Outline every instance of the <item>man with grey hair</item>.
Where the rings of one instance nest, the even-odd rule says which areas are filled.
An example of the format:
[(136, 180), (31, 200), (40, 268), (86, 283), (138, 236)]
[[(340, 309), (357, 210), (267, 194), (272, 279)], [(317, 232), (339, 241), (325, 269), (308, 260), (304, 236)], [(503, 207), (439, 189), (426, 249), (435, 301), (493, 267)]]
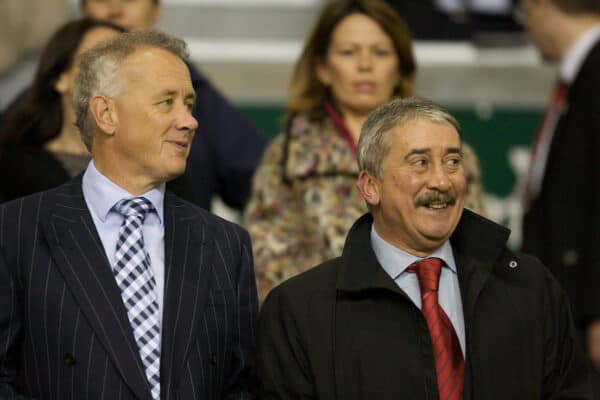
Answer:
[(253, 346), (257, 300), (249, 237), (245, 231), (165, 191), (165, 183), (183, 173), (197, 122), (191, 113), (196, 98), (185, 61), (185, 43), (160, 32), (126, 33), (83, 54), (75, 87), (77, 123), (93, 158), (83, 175), (58, 188), (0, 205), (0, 399), (215, 399), (253, 399)]
[[(268, 142), (268, 137), (248, 118), (238, 109), (216, 88), (210, 82), (193, 63), (187, 62), (197, 99), (192, 114), (200, 123), (197, 134), (193, 140), (185, 174), (171, 183), (171, 188), (195, 203), (206, 209), (210, 209), (213, 198), (219, 196), (226, 205), (242, 211), (251, 193), (252, 176), (262, 157), (263, 152)], [(149, 30), (158, 23), (165, 11), (166, 2), (158, 0), (80, 0), (80, 9), (85, 16), (102, 21), (112, 22), (128, 31), (138, 31)], [(201, 19), (193, 23), (203, 24)]]
[(263, 398), (376, 399), (443, 399), (590, 399), (585, 365), (578, 347), (567, 299), (549, 272), (534, 258), (509, 250), (506, 246), (509, 230), (463, 208), (466, 184), (462, 163), (461, 141), (458, 122), (438, 104), (422, 99), (396, 99), (372, 112), (362, 129), (358, 147), (359, 174), (357, 186), (371, 211), (356, 221), (347, 238), (343, 254), (280, 285), (268, 295), (259, 317), (258, 368)]

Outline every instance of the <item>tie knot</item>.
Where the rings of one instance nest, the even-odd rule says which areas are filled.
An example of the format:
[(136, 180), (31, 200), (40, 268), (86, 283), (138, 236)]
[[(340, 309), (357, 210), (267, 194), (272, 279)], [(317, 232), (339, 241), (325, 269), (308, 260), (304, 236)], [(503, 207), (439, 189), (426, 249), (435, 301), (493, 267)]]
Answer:
[(418, 278), (421, 291), (438, 291), (439, 286), (439, 282), (442, 264), (442, 260), (438, 258), (426, 258), (410, 265), (407, 269), (408, 272), (415, 272)]
[(115, 204), (114, 208), (118, 213), (122, 215), (126, 218), (134, 217), (139, 218), (143, 221), (149, 212), (151, 212), (154, 208), (152, 204), (149, 200), (144, 197), (133, 197), (135, 198), (123, 199)]

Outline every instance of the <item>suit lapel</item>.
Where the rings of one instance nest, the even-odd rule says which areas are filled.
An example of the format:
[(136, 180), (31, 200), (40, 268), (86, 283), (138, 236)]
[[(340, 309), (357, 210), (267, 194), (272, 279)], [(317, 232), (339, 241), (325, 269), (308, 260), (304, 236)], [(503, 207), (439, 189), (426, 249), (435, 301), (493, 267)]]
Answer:
[(64, 186), (62, 190), (52, 193), (57, 198), (50, 203), (55, 205), (42, 218), (43, 231), (49, 245), (52, 257), (86, 318), (92, 327), (98, 339), (114, 362), (124, 381), (139, 398), (151, 398), (149, 389), (137, 347), (121, 296), (93, 221), (85, 203), (80, 178)]
[(167, 191), (165, 199), (165, 288), (161, 360), (161, 386), (165, 394), (171, 393), (171, 386), (177, 383), (186, 360), (186, 356), (197, 335), (199, 321), (205, 308), (209, 290), (208, 279), (211, 264), (213, 246), (208, 245), (213, 239), (213, 228), (206, 223), (198, 212)]

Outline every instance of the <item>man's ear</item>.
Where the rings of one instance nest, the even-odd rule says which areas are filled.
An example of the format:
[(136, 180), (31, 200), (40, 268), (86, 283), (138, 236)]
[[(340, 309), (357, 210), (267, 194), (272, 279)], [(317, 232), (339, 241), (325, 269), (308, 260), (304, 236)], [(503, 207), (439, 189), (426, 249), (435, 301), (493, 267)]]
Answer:
[(106, 96), (98, 95), (92, 97), (90, 101), (90, 110), (97, 126), (103, 133), (111, 136), (115, 134), (118, 124), (118, 119), (115, 107), (114, 99)]
[(365, 200), (370, 206), (377, 206), (380, 202), (380, 180), (376, 178), (366, 171), (362, 170), (359, 174), (356, 185), (362, 196)]

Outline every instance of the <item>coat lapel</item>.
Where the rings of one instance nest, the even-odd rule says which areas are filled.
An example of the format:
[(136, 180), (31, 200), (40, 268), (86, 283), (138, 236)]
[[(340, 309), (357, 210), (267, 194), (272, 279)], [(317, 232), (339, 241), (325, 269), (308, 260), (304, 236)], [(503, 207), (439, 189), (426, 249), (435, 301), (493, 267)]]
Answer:
[(473, 314), (477, 298), (491, 274), (497, 258), (505, 247), (510, 231), (506, 228), (496, 224), (466, 209), (456, 229), (450, 239), (454, 254), (458, 272), (459, 283), (461, 290), (465, 322), (467, 326)]
[(371, 245), (370, 233), (373, 220), (371, 213), (366, 213), (356, 221), (348, 233), (342, 256), (342, 265), (337, 277), (336, 290), (344, 292), (358, 292), (372, 290), (382, 290), (396, 293), (410, 302), (410, 297), (401, 289), (387, 273), (379, 263)]
[(51, 206), (42, 218), (42, 227), (56, 265), (62, 274), (69, 288), (100, 342), (104, 347), (124, 380), (139, 399), (151, 398), (150, 392), (124, 304), (93, 221), (84, 200), (80, 177), (51, 194), (56, 198), (51, 200)]
[(199, 212), (183, 202), (178, 198), (167, 192), (165, 200), (165, 287), (161, 360), (161, 386), (164, 394), (169, 394), (181, 375), (186, 358), (197, 332), (199, 321), (206, 305), (209, 290), (208, 281), (213, 246), (206, 245), (213, 240), (213, 228), (204, 220)]

